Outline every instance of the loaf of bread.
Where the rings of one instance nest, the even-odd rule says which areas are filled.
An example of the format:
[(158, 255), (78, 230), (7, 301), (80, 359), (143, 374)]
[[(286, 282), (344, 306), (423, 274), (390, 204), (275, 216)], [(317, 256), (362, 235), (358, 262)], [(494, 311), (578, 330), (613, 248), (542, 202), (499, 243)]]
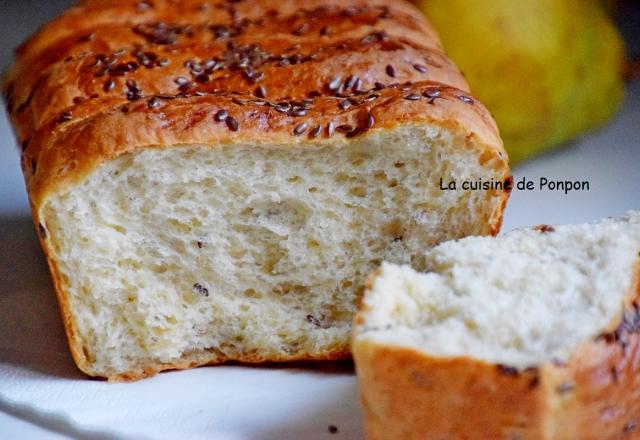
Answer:
[(249, 362), (344, 358), (349, 355), (349, 332), (366, 275), (384, 260), (422, 266), (422, 250), (449, 238), (497, 233), (508, 192), (497, 187), (486, 191), (440, 191), (439, 180), (509, 181), (508, 162), (491, 115), (469, 93), (465, 79), (445, 55), (431, 26), (411, 5), (399, 0), (270, 0), (205, 2), (201, 0), (86, 0), (47, 25), (17, 50), (17, 61), (5, 79), (5, 98), (23, 153), (22, 163), (34, 217), (52, 274), (74, 359), (86, 374), (113, 379), (136, 379), (164, 370), (235, 360)]
[(527, 230), (516, 230), (498, 238), (472, 237), (442, 244), (426, 253), (425, 273), (386, 263), (370, 278), (354, 331), (354, 354), (366, 419), (367, 436), (371, 439), (608, 440), (640, 437), (640, 212), (634, 212), (621, 219), (607, 219), (597, 224), (574, 226), (542, 226)]

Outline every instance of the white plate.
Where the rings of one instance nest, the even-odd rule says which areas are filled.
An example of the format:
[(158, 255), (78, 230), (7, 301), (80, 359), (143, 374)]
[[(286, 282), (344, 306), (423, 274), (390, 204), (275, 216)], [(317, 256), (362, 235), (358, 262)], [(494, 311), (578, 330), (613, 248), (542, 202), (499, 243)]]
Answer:
[[(357, 399), (356, 381), (350, 363), (257, 367), (234, 366), (208, 367), (189, 371), (165, 373), (153, 378), (130, 384), (109, 384), (85, 379), (75, 368), (68, 353), (47, 270), (39, 249), (27, 210), (22, 180), (5, 117), (1, 120), (0, 181), (0, 258), (0, 438), (92, 438), (269, 439), (362, 439), (361, 415)], [(514, 179), (587, 180), (591, 190), (582, 192), (514, 191), (508, 207), (503, 230), (529, 224), (590, 221), (607, 215), (618, 215), (629, 209), (640, 207), (640, 84), (635, 83), (623, 110), (609, 126), (581, 139), (569, 148), (544, 156), (516, 170)], [(338, 433), (329, 433), (329, 426), (337, 427)]]

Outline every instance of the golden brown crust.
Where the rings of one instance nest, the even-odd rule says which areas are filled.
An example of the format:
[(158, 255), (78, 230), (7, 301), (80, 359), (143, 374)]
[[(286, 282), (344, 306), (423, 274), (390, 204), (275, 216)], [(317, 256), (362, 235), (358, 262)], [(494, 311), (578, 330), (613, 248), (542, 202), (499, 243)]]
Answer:
[[(122, 374), (114, 375), (107, 378), (111, 382), (119, 382), (134, 381), (153, 376), (163, 371), (172, 370), (178, 370), (210, 365), (217, 365), (226, 363), (239, 362), (246, 364), (255, 364), (291, 362), (326, 361), (334, 361), (352, 358), (349, 350), (344, 348), (323, 352), (316, 352), (312, 354), (304, 353), (299, 353), (291, 355), (269, 356), (268, 357), (249, 354), (242, 355), (235, 358), (218, 352), (212, 349), (195, 352), (184, 353), (180, 359), (169, 363), (160, 363), (155, 360), (149, 360), (148, 364)], [(97, 376), (89, 370), (82, 371), (92, 376)]]
[[(101, 163), (122, 154), (146, 147), (162, 148), (190, 144), (204, 144), (216, 148), (222, 145), (236, 143), (256, 143), (297, 147), (310, 140), (325, 142), (329, 139), (334, 143), (338, 140), (408, 124), (434, 124), (451, 130), (466, 141), (468, 149), (477, 149), (480, 156), (506, 179), (508, 175), (507, 159), (490, 116), (485, 108), (462, 91), (433, 83), (415, 83), (405, 86), (395, 86), (343, 98), (328, 96), (315, 98), (306, 105), (297, 105), (295, 100), (271, 102), (242, 95), (228, 93), (154, 100), (157, 104), (152, 107), (147, 99), (109, 107), (102, 112), (83, 119), (53, 120), (36, 131), (24, 151), (23, 165), (32, 201), (36, 206), (42, 206), (47, 196), (70, 184), (78, 182)], [(239, 124), (235, 132), (226, 121), (217, 121), (215, 117), (222, 109)], [(345, 133), (340, 129), (346, 126), (353, 128), (353, 132)], [(79, 112), (91, 103), (78, 104)], [(321, 132), (314, 138), (314, 130), (321, 126)], [(329, 136), (329, 123), (333, 124), (333, 134)], [(340, 107), (346, 100), (349, 104), (347, 108)], [(304, 116), (296, 116), (296, 110), (303, 112)], [(277, 110), (281, 104), (287, 111)], [(503, 198), (507, 197), (507, 192), (501, 192)], [(436, 99), (427, 97), (436, 94)], [(367, 121), (370, 114), (374, 119)]]
[[(210, 93), (219, 90), (231, 90), (243, 94), (265, 97), (275, 101), (289, 97), (307, 98), (324, 92), (333, 78), (340, 77), (347, 78), (344, 66), (351, 66), (355, 71), (360, 66), (366, 66), (366, 71), (359, 76), (358, 89), (367, 90), (374, 88), (376, 82), (399, 83), (410, 81), (434, 81), (466, 90), (466, 83), (442, 52), (412, 46), (401, 40), (392, 38), (383, 33), (370, 33), (361, 38), (344, 40), (333, 43), (311, 41), (292, 48), (289, 40), (263, 36), (258, 49), (239, 40), (235, 48), (229, 49), (225, 43), (206, 43), (171, 49), (169, 53), (134, 49), (116, 58), (112, 52), (98, 58), (91, 52), (51, 66), (40, 73), (31, 88), (28, 80), (16, 84), (13, 102), (13, 115), (21, 138), (47, 121), (66, 111), (76, 115), (78, 104), (89, 99), (92, 105), (82, 107), (84, 117), (108, 105), (159, 95), (174, 95), (184, 92)], [(254, 61), (245, 69), (239, 68), (236, 57), (248, 56)], [(393, 79), (385, 71), (390, 64), (395, 70)], [(215, 59), (208, 57), (209, 53), (223, 53)], [(170, 63), (162, 68), (157, 64)], [(146, 69), (142, 63), (152, 66)]]
[[(365, 339), (355, 339), (353, 348), (365, 415), (367, 439), (475, 439), (484, 438), (511, 440), (607, 440), (640, 438), (640, 309), (637, 302), (640, 298), (640, 263), (626, 301), (625, 315), (618, 319), (612, 331), (575, 348), (567, 360), (556, 360), (522, 371), (505, 366), (491, 364), (467, 357), (445, 358), (430, 357), (414, 349), (384, 345)], [(363, 324), (363, 317), (359, 313), (355, 323)]]
[(458, 440), (491, 439), (542, 439), (542, 421), (545, 410), (544, 393), (539, 385), (539, 374), (536, 370), (515, 375), (507, 369), (498, 368), (494, 365), (466, 359), (437, 359), (429, 358), (415, 350), (398, 347), (385, 347), (367, 341), (356, 343), (354, 355), (365, 417), (367, 439), (454, 439)]
[[(466, 80), (446, 56), (432, 27), (412, 5), (399, 0), (287, 0), (221, 1), (206, 7), (201, 0), (86, 0), (47, 25), (18, 49), (18, 59), (5, 80), (4, 89), (9, 111), (23, 149), (22, 163), (36, 226), (43, 231), (42, 243), (49, 263), (72, 352), (77, 365), (88, 374), (95, 375), (78, 336), (65, 293), (67, 283), (58, 271), (52, 240), (46, 239), (46, 219), (43, 214), (48, 197), (71, 188), (108, 159), (144, 148), (176, 148), (193, 143), (213, 147), (245, 143), (263, 147), (308, 147), (329, 141), (337, 145), (351, 137), (373, 135), (378, 130), (389, 130), (398, 126), (432, 124), (449, 130), (502, 178), (509, 178), (508, 161), (494, 122), (487, 110), (469, 94)], [(111, 379), (136, 379), (167, 369), (230, 361), (214, 352), (190, 353), (172, 364), (148, 364)], [(486, 234), (497, 234), (508, 192), (489, 193), (501, 200), (484, 224)], [(342, 358), (349, 354), (346, 347), (330, 352), (288, 355), (271, 361)], [(258, 362), (266, 360), (247, 353), (235, 361)]]
[[(360, 88), (369, 89), (377, 79), (385, 83), (424, 80), (436, 81), (466, 90), (466, 81), (440, 49), (437, 39), (423, 38), (427, 25), (403, 8), (372, 4), (347, 8), (335, 5), (319, 7), (313, 3), (273, 15), (256, 16), (256, 8), (251, 8), (251, 19), (232, 19), (215, 7), (210, 14), (196, 14), (191, 20), (170, 15), (175, 7), (156, 5), (154, 18), (143, 22), (111, 22), (87, 29), (68, 26), (70, 12), (46, 28), (74, 29), (71, 34), (48, 42), (45, 50), (38, 52), (29, 47), (45, 44), (27, 43), (20, 51), (20, 56), (7, 81), (9, 107), (21, 139), (48, 119), (73, 108), (77, 100), (99, 101), (108, 97), (131, 98), (126, 82), (134, 82), (143, 95), (175, 94), (185, 89), (185, 85), (180, 86), (174, 81), (186, 79), (190, 91), (234, 90), (243, 93), (253, 93), (260, 85), (272, 93), (271, 98), (300, 97), (319, 91), (335, 76), (343, 74), (345, 65), (362, 74)], [(386, 65), (394, 65), (396, 72), (393, 79), (384, 73)], [(98, 13), (92, 8), (89, 15)]]
[[(44, 53), (57, 42), (75, 36), (82, 37), (90, 34), (94, 29), (128, 23), (132, 25), (158, 22), (192, 24), (205, 22), (217, 25), (232, 24), (240, 24), (247, 20), (269, 19), (292, 16), (298, 13), (312, 18), (332, 9), (342, 10), (341, 17), (335, 21), (343, 21), (365, 9), (380, 9), (384, 12), (390, 9), (407, 17), (403, 33), (421, 38), (426, 35), (425, 40), (441, 47), (439, 40), (434, 30), (414, 7), (402, 1), (372, 0), (306, 0), (302, 2), (298, 0), (255, 0), (233, 1), (224, 0), (214, 4), (200, 0), (155, 0), (151, 1), (123, 0), (118, 1), (102, 0), (88, 0), (75, 7), (70, 9), (63, 15), (45, 26), (18, 49), (19, 58), (29, 63)], [(152, 7), (139, 7), (145, 3)]]

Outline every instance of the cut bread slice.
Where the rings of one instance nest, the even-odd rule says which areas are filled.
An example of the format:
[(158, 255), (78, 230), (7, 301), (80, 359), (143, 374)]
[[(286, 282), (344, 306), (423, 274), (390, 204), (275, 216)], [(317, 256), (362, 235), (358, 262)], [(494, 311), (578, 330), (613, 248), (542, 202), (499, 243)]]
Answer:
[[(34, 218), (51, 271), (73, 357), (82, 372), (114, 380), (142, 378), (162, 370), (233, 361), (250, 362), (349, 358), (351, 324), (367, 275), (384, 260), (421, 267), (422, 249), (452, 238), (498, 233), (510, 187), (508, 160), (492, 116), (472, 95), (463, 76), (445, 55), (434, 30), (417, 8), (402, 0), (255, 0), (222, 7), (204, 7), (201, 0), (108, 1), (86, 0), (55, 19), (22, 46), (4, 84), (5, 99), (22, 151), (22, 164)], [(443, 184), (489, 183), (487, 191), (441, 190)]]
[(40, 221), (45, 228), (52, 266), (65, 295), (60, 297), (78, 362), (88, 374), (124, 380), (149, 375), (164, 369), (235, 360), (247, 362), (348, 358), (351, 325), (367, 274), (384, 260), (421, 266), (421, 250), (445, 240), (473, 234), (496, 233), (507, 193), (503, 191), (440, 191), (439, 178), (460, 180), (470, 176), (487, 180), (508, 178), (508, 170), (501, 159), (480, 165), (477, 151), (459, 146), (465, 140), (437, 127), (409, 125), (386, 131), (374, 131), (359, 138), (299, 143), (294, 147), (282, 144), (188, 145), (169, 149), (149, 148), (122, 155), (90, 174), (81, 184), (52, 196), (42, 207)]
[(514, 231), (497, 238), (471, 237), (441, 244), (426, 254), (424, 274), (410, 268), (386, 263), (370, 277), (354, 330), (353, 347), (366, 419), (367, 434), (370, 439), (596, 439), (638, 438), (636, 426), (640, 421), (640, 318), (638, 302), (640, 291), (640, 213), (633, 212), (620, 219), (607, 219), (597, 224), (553, 227), (547, 226)]

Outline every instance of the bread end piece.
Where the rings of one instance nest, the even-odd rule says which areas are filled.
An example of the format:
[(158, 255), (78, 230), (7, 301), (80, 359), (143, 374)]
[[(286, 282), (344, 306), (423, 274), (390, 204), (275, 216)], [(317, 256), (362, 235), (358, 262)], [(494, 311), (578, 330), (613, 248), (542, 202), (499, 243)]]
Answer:
[[(499, 361), (513, 359), (504, 348), (496, 359), (495, 353), (469, 355), (463, 351), (444, 354), (451, 346), (443, 347), (440, 353), (427, 349), (430, 332), (426, 325), (417, 337), (409, 322), (397, 316), (402, 307), (398, 302), (385, 302), (384, 297), (406, 298), (420, 295), (411, 276), (425, 277), (430, 275), (417, 274), (410, 269), (386, 265), (371, 276), (354, 331), (353, 350), (364, 409), (367, 439), (465, 438), (520, 439), (611, 439), (638, 438), (640, 376), (638, 372), (640, 271), (640, 216), (633, 212), (624, 220), (606, 220), (599, 226), (603, 235), (593, 234), (591, 244), (603, 239), (607, 232), (620, 233), (619, 226), (637, 246), (634, 251), (625, 250), (624, 264), (627, 276), (624, 289), (600, 293), (615, 296), (619, 306), (608, 311), (608, 315), (591, 329), (590, 336), (577, 342), (571, 341), (564, 351), (548, 350), (548, 354), (516, 366)], [(589, 233), (590, 225), (567, 230), (562, 227), (545, 227), (514, 234), (554, 234)], [(385, 276), (400, 276), (405, 286), (403, 290), (373, 291), (386, 284), (381, 282)], [(563, 319), (585, 320), (584, 311), (576, 304), (576, 314), (565, 314)], [(443, 263), (443, 255), (436, 248), (428, 261)], [(491, 298), (487, 298), (486, 307), (476, 307), (475, 314), (482, 315), (491, 306)], [(433, 309), (422, 309), (422, 315), (436, 319)], [(464, 244), (445, 243), (444, 247), (463, 249)], [(510, 264), (499, 255), (493, 255), (499, 264)], [(536, 307), (530, 304), (526, 313), (537, 314)], [(558, 258), (567, 258), (562, 249), (556, 249)], [(464, 273), (462, 263), (451, 272)], [(504, 326), (504, 320), (492, 322), (495, 327)], [(441, 267), (435, 271), (440, 275), (448, 270)], [(391, 317), (387, 323), (380, 320), (380, 316)], [(545, 339), (544, 328), (537, 336)], [(513, 295), (528, 295), (514, 290)], [(541, 318), (540, 328), (547, 324)], [(565, 356), (552, 357), (551, 352)], [(439, 330), (431, 327), (431, 335)]]

